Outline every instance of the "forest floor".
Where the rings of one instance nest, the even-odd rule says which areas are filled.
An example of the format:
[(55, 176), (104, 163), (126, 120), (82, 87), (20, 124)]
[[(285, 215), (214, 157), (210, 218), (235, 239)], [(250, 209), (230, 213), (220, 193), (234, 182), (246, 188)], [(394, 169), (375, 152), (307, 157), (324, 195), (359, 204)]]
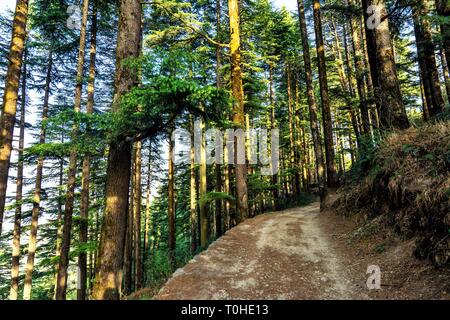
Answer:
[[(219, 299), (287, 299), (291, 300), (318, 299), (450, 299), (449, 293), (450, 273), (446, 270), (437, 270), (428, 263), (419, 261), (412, 257), (412, 241), (393, 240), (391, 236), (387, 242), (386, 237), (370, 236), (357, 239), (353, 236), (359, 229), (355, 221), (337, 215), (331, 211), (320, 212), (319, 204), (315, 203), (308, 206), (262, 215), (246, 221), (228, 232), (210, 246), (208, 250), (198, 255), (183, 268), (178, 270), (153, 299), (165, 300), (194, 299), (214, 300)], [(382, 273), (382, 290), (368, 290), (366, 283), (368, 275), (366, 273), (368, 265), (379, 265)], [(144, 289), (133, 297), (144, 299), (146, 294)], [(383, 245), (381, 250), (380, 241)]]

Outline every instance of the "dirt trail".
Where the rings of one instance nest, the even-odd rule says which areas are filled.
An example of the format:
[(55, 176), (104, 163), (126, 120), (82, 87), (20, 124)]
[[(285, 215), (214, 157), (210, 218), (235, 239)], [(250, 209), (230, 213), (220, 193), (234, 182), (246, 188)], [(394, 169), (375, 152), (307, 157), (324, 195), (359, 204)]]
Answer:
[(316, 203), (306, 207), (292, 209), (278, 213), (266, 214), (248, 220), (232, 230), (211, 245), (209, 249), (194, 258), (183, 269), (179, 269), (161, 290), (155, 299), (303, 299), (363, 299), (367, 298), (361, 284), (355, 284), (351, 275), (346, 269), (326, 232), (322, 229), (318, 220), (320, 204)]

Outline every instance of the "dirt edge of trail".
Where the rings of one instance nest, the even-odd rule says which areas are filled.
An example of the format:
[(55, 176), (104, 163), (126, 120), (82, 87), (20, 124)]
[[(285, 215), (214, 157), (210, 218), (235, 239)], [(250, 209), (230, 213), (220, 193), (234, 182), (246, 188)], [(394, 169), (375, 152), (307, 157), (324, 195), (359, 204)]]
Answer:
[(369, 299), (398, 300), (450, 300), (450, 268), (437, 268), (429, 262), (415, 258), (413, 253), (415, 248), (415, 238), (409, 239), (403, 239), (390, 227), (382, 224), (378, 218), (368, 222), (364, 222), (357, 216), (344, 216), (333, 209), (333, 202), (336, 198), (335, 194), (331, 195), (324, 206), (325, 208), (319, 216), (320, 226), (328, 235), (329, 241), (333, 243), (337, 253), (346, 264), (347, 271), (354, 276), (353, 281), (357, 283), (365, 283), (370, 275), (366, 274), (368, 266), (379, 266), (381, 273), (381, 290), (368, 290)]
[[(316, 203), (306, 207), (289, 209), (281, 212), (265, 214), (246, 221), (228, 232), (221, 238), (217, 240), (205, 251), (196, 256), (184, 267), (176, 271), (166, 284), (159, 290), (155, 288), (147, 288), (136, 293), (128, 299), (154, 299), (161, 300), (198, 299), (212, 300), (251, 299), (255, 300), (276, 299), (297, 300), (320, 299), (440, 299), (449, 300), (450, 273), (449, 269), (437, 269), (427, 262), (418, 260), (413, 257), (414, 240), (402, 240), (389, 229), (376, 227), (376, 232), (367, 232), (367, 226), (362, 227), (356, 217), (347, 218), (337, 214), (327, 206), (321, 213)], [(368, 290), (366, 282), (368, 277), (367, 268), (374, 265), (379, 266), (381, 273), (381, 290)]]

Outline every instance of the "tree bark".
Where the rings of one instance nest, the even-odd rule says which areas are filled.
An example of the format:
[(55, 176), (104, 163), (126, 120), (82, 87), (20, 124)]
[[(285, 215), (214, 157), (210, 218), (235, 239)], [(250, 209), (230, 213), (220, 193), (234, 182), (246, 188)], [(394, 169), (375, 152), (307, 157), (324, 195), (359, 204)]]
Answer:
[(147, 170), (148, 170), (147, 175), (147, 181), (146, 188), (147, 186), (146, 194), (146, 198), (145, 209), (146, 207), (145, 216), (145, 225), (144, 246), (144, 259), (148, 252), (148, 251), (150, 247), (150, 230), (152, 223), (152, 219), (151, 214), (152, 216), (151, 207), (151, 192), (152, 170), (152, 158), (151, 143), (149, 147), (148, 165)]
[[(230, 28), (230, 51), (231, 73), (231, 81), (233, 100), (233, 121), (236, 129), (243, 129), (245, 125), (244, 98), (244, 92), (242, 79), (241, 58), (240, 20), (239, 7), (239, 0), (228, 0)], [(236, 186), (236, 225), (248, 218), (248, 201), (247, 178), (247, 163), (238, 163), (238, 149), (240, 148), (244, 149), (245, 145), (238, 148), (239, 139), (235, 139), (235, 164)]]
[(318, 66), (322, 109), (322, 114), (324, 133), (326, 165), (327, 171), (327, 187), (334, 188), (338, 187), (338, 182), (336, 169), (333, 132), (332, 120), (332, 116), (330, 107), (329, 96), (328, 81), (326, 65), (325, 47), (323, 37), (321, 11), (319, 0), (314, 0), (313, 6), (314, 18), (314, 24), (316, 40), (316, 45), (318, 60)]
[(446, 20), (441, 23), (440, 29), (441, 33), (442, 41), (442, 46), (445, 54), (446, 64), (448, 66), (450, 66), (450, 20), (449, 22), (450, 16), (450, 5), (449, 1), (445, 0), (436, 0), (436, 6), (438, 14)]
[[(216, 85), (218, 89), (222, 88), (222, 76), (221, 72), (222, 66), (222, 49), (220, 46), (216, 46)], [(216, 209), (215, 207), (216, 237), (220, 237), (222, 234), (222, 200), (217, 199), (215, 203)], [(218, 40), (220, 41), (221, 25), (221, 0), (216, 0), (216, 31), (218, 36)], [(216, 181), (216, 192), (222, 192), (222, 180), (221, 163), (215, 165)]]
[(197, 227), (198, 223), (197, 204), (197, 193), (196, 170), (195, 160), (194, 141), (194, 123), (191, 115), (190, 118), (190, 125), (192, 134), (190, 156), (191, 156), (190, 169), (190, 216), (191, 250), (191, 254), (195, 254), (197, 250), (198, 236)]
[(288, 64), (286, 71), (287, 86), (288, 102), (288, 116), (289, 138), (289, 160), (291, 168), (294, 170), (294, 175), (291, 179), (292, 189), (294, 196), (299, 197), (299, 190), (297, 189), (298, 183), (297, 184), (298, 176), (297, 171), (296, 151), (294, 126), (294, 110), (292, 92), (292, 73), (290, 65)]
[(18, 159), (16, 185), (16, 204), (14, 220), (12, 251), (11, 283), (10, 294), (10, 300), (18, 300), (19, 282), (19, 272), (21, 251), (20, 246), (21, 231), (22, 211), (23, 181), (23, 175), (24, 167), (23, 162), (24, 148), (25, 126), (26, 98), (27, 74), (27, 51), (25, 48), (24, 52), (22, 78), (21, 93), (20, 121), (19, 126), (20, 130), (19, 134)]
[[(97, 261), (96, 274), (92, 297), (97, 300), (103, 300), (120, 299), (121, 271), (123, 260), (123, 254), (126, 220), (128, 206), (131, 157), (131, 144), (127, 140), (111, 142), (108, 163), (106, 189), (106, 204), (102, 234)], [(138, 73), (122, 62), (128, 59), (137, 58), (141, 51), (141, 28), (142, 10), (140, 0), (119, 0), (119, 27), (116, 54), (115, 94), (113, 106), (113, 111), (117, 112), (120, 106), (119, 102), (122, 96), (138, 83)]]
[(173, 159), (174, 153), (175, 142), (172, 138), (173, 128), (170, 128), (169, 135), (169, 143), (168, 176), (168, 200), (168, 238), (169, 260), (170, 264), (173, 269), (175, 269), (176, 262), (175, 260), (176, 238), (176, 220), (175, 213), (176, 215), (175, 200), (175, 171)]
[(425, 93), (431, 118), (443, 111), (444, 105), (445, 104), (441, 89), (441, 85), (439, 77), (439, 73), (436, 62), (435, 51), (435, 47), (433, 42), (430, 24), (428, 20), (428, 9), (424, 0), (420, 0), (419, 3), (412, 7), (417, 50), (418, 51), (419, 65), (420, 70), (424, 84)]
[[(275, 129), (275, 95), (273, 75), (273, 65), (271, 62), (269, 65), (269, 88), (270, 110), (269, 121), (270, 129)], [(273, 173), (271, 177), (272, 191), (272, 209), (275, 211), (279, 210), (279, 198), (278, 177), (278, 173)], [(271, 144), (269, 141), (269, 145)]]
[[(364, 77), (365, 72), (363, 62), (363, 57), (361, 45), (361, 40), (360, 35), (358, 31), (358, 23), (359, 17), (351, 16), (350, 23), (350, 30), (352, 42), (352, 46), (356, 73), (357, 89), (359, 98), (362, 123), (363, 133), (367, 135), (370, 134), (371, 130), (369, 112), (367, 101)], [(349, 4), (353, 5), (353, 0), (349, 0)]]
[[(73, 148), (70, 153), (69, 162), (69, 166), (67, 184), (67, 190), (64, 217), (63, 234), (62, 239), (61, 252), (59, 261), (55, 299), (58, 300), (66, 300), (67, 280), (67, 270), (69, 263), (70, 244), (71, 240), (72, 226), (72, 220), (74, 204), (77, 164), (77, 151)], [(84, 61), (86, 41), (86, 32), (89, 9), (89, 0), (84, 0), (83, 3), (82, 17), (77, 66), (77, 72), (75, 93), (74, 106), (74, 112), (79, 113), (81, 109), (82, 88), (83, 84), (84, 65)], [(75, 123), (72, 129), (72, 141), (75, 141), (78, 135), (78, 127)]]
[[(86, 244), (88, 240), (88, 229), (89, 207), (90, 177), (90, 166), (91, 158), (89, 154), (86, 154), (83, 160), (82, 171), (82, 186), (81, 195), (79, 231), (79, 240), (81, 245)], [(90, 66), (89, 64), (88, 96), (86, 111), (87, 115), (93, 114), (94, 108), (95, 80), (96, 64), (95, 65), (97, 43), (96, 39), (97, 35), (97, 9), (95, 3), (92, 16), (90, 47)], [(78, 257), (79, 279), (79, 284), (77, 290), (77, 300), (86, 300), (87, 278), (87, 253), (82, 250)]]
[(375, 57), (369, 54), (372, 76), (376, 74), (377, 81), (373, 81), (375, 86), (377, 86), (377, 97), (379, 100), (380, 109), (379, 111), (381, 128), (386, 129), (405, 129), (410, 126), (403, 101), (398, 78), (393, 49), (393, 45), (389, 28), (389, 24), (385, 0), (362, 0), (364, 12), (367, 18), (367, 10), (370, 5), (377, 5), (380, 10), (380, 15), (385, 18), (381, 20), (380, 25), (372, 30), (369, 30), (366, 24), (366, 34), (368, 51), (374, 50)]
[(205, 248), (206, 247), (210, 237), (210, 229), (211, 227), (209, 214), (208, 209), (208, 203), (206, 202), (207, 188), (207, 167), (206, 162), (205, 139), (204, 134), (205, 128), (204, 119), (200, 117), (200, 132), (197, 134), (200, 135), (200, 152), (199, 159), (200, 163), (199, 168), (199, 195), (200, 223), (201, 227), (200, 232), (200, 241), (201, 247)]
[[(37, 240), (38, 222), (40, 212), (40, 208), (42, 185), (43, 175), (44, 159), (41, 155), (38, 159), (36, 172), (34, 196), (33, 197), (33, 202), (28, 250), (27, 262), (25, 272), (23, 300), (31, 300), (32, 280), (32, 275), (34, 267)], [(44, 144), (46, 139), (46, 129), (44, 123), (48, 118), (49, 101), (50, 95), (52, 77), (53, 63), (53, 54), (51, 50), (49, 53), (48, 61), (45, 84), (42, 117), (42, 122), (39, 141), (39, 144)]]
[(318, 124), (316, 101), (315, 100), (313, 84), (311, 61), (309, 49), (309, 44), (303, 0), (297, 0), (299, 17), (300, 31), (303, 50), (303, 56), (304, 60), (307, 89), (307, 94), (310, 118), (311, 133), (312, 135), (316, 160), (316, 168), (319, 192), (321, 199), (324, 199), (326, 193), (324, 179), (325, 170), (320, 135), (320, 130)]
[(134, 179), (133, 206), (133, 217), (134, 219), (133, 224), (134, 236), (135, 280), (135, 291), (139, 290), (142, 286), (143, 276), (142, 262), (141, 243), (141, 207), (142, 191), (141, 186), (142, 154), (142, 141), (136, 141), (134, 148)]
[(0, 234), (1, 236), (3, 223), (9, 170), (17, 108), (18, 95), (23, 56), (27, 32), (26, 30), (28, 14), (28, 0), (17, 0), (12, 29), (12, 37), (10, 45), (8, 61), (9, 61), (6, 75), (2, 109), (0, 121)]

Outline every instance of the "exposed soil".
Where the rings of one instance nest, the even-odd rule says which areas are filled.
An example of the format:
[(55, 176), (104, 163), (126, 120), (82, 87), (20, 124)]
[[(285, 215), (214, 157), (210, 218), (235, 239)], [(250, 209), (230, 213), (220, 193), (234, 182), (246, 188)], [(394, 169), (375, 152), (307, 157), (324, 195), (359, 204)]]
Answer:
[[(294, 300), (317, 299), (449, 299), (450, 270), (436, 269), (429, 263), (417, 260), (411, 256), (413, 241), (401, 241), (381, 231), (374, 235), (359, 236), (361, 230), (355, 221), (338, 216), (331, 211), (320, 213), (319, 204), (315, 203), (307, 207), (291, 209), (278, 213), (265, 214), (248, 220), (232, 230), (211, 245), (208, 250), (198, 255), (183, 268), (178, 270), (153, 299), (162, 300), (191, 299), (195, 300), (240, 299), (285, 299)], [(367, 277), (366, 271), (369, 265), (379, 265), (382, 273), (382, 290), (368, 290), (366, 285)]]
[(336, 250), (330, 243), (328, 235), (324, 233), (319, 216), (319, 203), (307, 207), (288, 210), (280, 213), (266, 214), (247, 221), (235, 228), (211, 245), (209, 249), (196, 257), (186, 266), (175, 273), (173, 277), (161, 290), (155, 299), (348, 299), (367, 298), (367, 293), (361, 283), (355, 283), (345, 267), (346, 263), (336, 254)]
[[(368, 276), (366, 272), (368, 266), (375, 265), (379, 266), (381, 270), (381, 290), (370, 290), (366, 291), (370, 299), (391, 299), (450, 300), (450, 268), (437, 268), (427, 260), (419, 260), (414, 257), (416, 238), (403, 239), (389, 227), (384, 226), (377, 218), (364, 224), (358, 216), (345, 217), (338, 215), (332, 210), (325, 210), (319, 217), (319, 225), (323, 232), (327, 233), (336, 250), (336, 255), (340, 257), (342, 261), (346, 261), (346, 268), (356, 283), (365, 284)], [(328, 203), (326, 207), (332, 207)]]

